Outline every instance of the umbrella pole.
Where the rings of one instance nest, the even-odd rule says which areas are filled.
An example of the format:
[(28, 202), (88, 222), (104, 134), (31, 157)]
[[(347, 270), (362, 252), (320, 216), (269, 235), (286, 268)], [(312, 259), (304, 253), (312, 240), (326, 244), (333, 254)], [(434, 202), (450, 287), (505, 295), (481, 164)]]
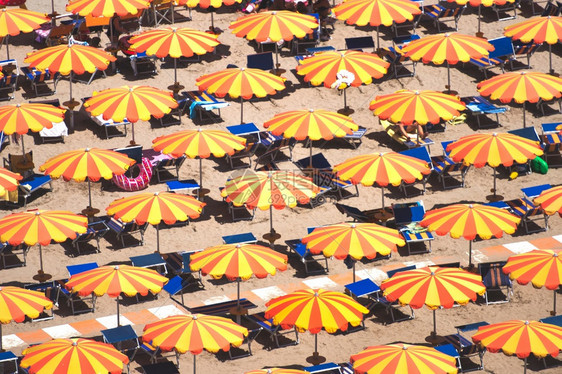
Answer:
[(117, 307), (117, 327), (121, 326), (120, 325), (120, 320), (119, 303), (119, 294), (116, 299)]
[(89, 177), (88, 179), (88, 187), (89, 201), (89, 205), (87, 206), (91, 207), (92, 206), (91, 199), (91, 183)]
[(132, 136), (131, 145), (135, 145), (136, 144), (135, 140), (134, 129), (134, 122), (131, 122)]
[(472, 240), (470, 240), (469, 243), (469, 268), (472, 268), (473, 264), (472, 263), (472, 256), (471, 258), (472, 252)]
[(71, 117), (70, 126), (72, 131), (74, 131), (74, 111), (72, 91), (72, 87), (73, 71), (70, 71), (70, 97), (69, 106)]
[(176, 58), (172, 59), (174, 60), (174, 84), (180, 85), (179, 84), (179, 83), (177, 79), (177, 60)]
[(242, 96), (240, 96), (241, 110), (241, 118), (240, 123), (242, 124), (244, 123), (243, 118), (243, 100)]
[(347, 105), (347, 101), (346, 94), (347, 89), (346, 87), (343, 91), (344, 101), (344, 111), (346, 111), (348, 107)]
[(319, 355), (317, 347), (317, 339), (318, 333), (313, 335), (316, 337), (315, 338), (315, 347), (314, 351), (313, 356), (317, 356)]
[(526, 374), (527, 368), (527, 359), (525, 356), (524, 361), (524, 374)]
[(525, 129), (526, 126), (526, 115), (525, 102), (523, 102), (523, 123)]
[[(25, 159), (25, 155), (24, 140), (24, 135), (26, 134), (22, 134), (21, 136), (22, 150), (22, 154), (24, 157)], [(25, 163), (25, 160), (24, 161)]]
[(449, 92), (451, 91), (450, 78), (450, 66), (448, 60), (447, 62), (447, 73), (448, 83), (446, 87), (446, 88)]
[[(212, 7), (210, 7), (211, 9), (210, 8), (211, 18), (211, 32), (212, 30), (214, 34), (214, 13), (212, 9)], [(194, 372), (195, 374), (195, 369)]]
[(478, 37), (483, 37), (483, 33), (481, 31), (481, 5), (479, 5), (478, 10), (478, 31), (476, 35)]
[(159, 222), (156, 226), (157, 242), (157, 252), (160, 253), (159, 246)]
[(377, 41), (377, 53), (379, 49), (379, 27), (378, 25), (376, 29)]
[(381, 187), (382, 204), (382, 212), (384, 213), (385, 208), (384, 195), (384, 187)]
[[(8, 44), (9, 35), (6, 35), (5, 40), (7, 53), (7, 57), (8, 61), (10, 59), (9, 48), (9, 42)], [(550, 44), (549, 46), (549, 51), (550, 49)]]
[[(555, 72), (554, 71), (552, 68), (552, 61), (551, 44), (548, 44), (549, 50), (549, 72), (551, 75)], [(8, 55), (8, 60), (9, 58), (9, 53)]]
[(237, 324), (241, 324), (240, 301), (240, 277), (238, 277), (237, 280), (237, 305), (236, 322)]
[[(551, 315), (555, 316), (556, 314), (556, 290), (554, 290), (553, 293), (553, 312), (552, 310)], [(1, 333), (0, 335), (1, 337)]]
[(42, 249), (42, 248), (41, 244), (39, 244), (40, 260), (40, 273), (42, 274), (44, 273), (43, 266)]
[(174, 19), (174, 5), (173, 0), (170, 4), (171, 16), (171, 22), (173, 26), (175, 20)]
[(353, 258), (353, 282), (357, 281), (356, 280), (356, 270), (355, 265), (356, 267), (356, 262)]
[(200, 182), (199, 184), (201, 189), (203, 187), (202, 182), (202, 158), (199, 158), (200, 174)]
[(494, 188), (493, 195), (494, 199), (495, 199), (497, 195), (496, 186), (496, 169), (495, 167), (493, 168), (494, 172), (494, 185), (493, 190)]
[(193, 355), (193, 374), (196, 374), (196, 355)]
[(436, 309), (434, 309), (433, 312), (433, 332), (432, 334), (434, 338), (437, 336), (436, 331)]
[(312, 152), (313, 154), (312, 149), (312, 141), (309, 137), (310, 156), (309, 163), (311, 169), (313, 169)]
[(274, 232), (272, 221), (272, 206), (271, 204), (269, 209), (270, 211), (270, 233), (273, 234)]
[(275, 70), (274, 74), (276, 74), (279, 70), (280, 65), (278, 61), (278, 46), (276, 41), (275, 44), (275, 53), (276, 59)]

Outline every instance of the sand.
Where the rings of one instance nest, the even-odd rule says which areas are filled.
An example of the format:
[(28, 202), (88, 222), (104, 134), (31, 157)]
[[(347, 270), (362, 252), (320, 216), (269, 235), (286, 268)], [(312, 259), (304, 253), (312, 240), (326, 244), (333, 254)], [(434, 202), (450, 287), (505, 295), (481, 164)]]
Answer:
[[(203, 216), (188, 225), (161, 230), (160, 243), (163, 252), (198, 249), (220, 244), (222, 235), (251, 231), (259, 238), (269, 230), (269, 212), (257, 211), (253, 221), (233, 222), (218, 190), (232, 172), (224, 160), (212, 159), (203, 161), (204, 184), (210, 191)], [(355, 150), (340, 141), (329, 142), (321, 151), (334, 166), (350, 157), (371, 152), (398, 151), (404, 149), (383, 132), (378, 120), (367, 107), (374, 96), (393, 92), (402, 88), (443, 90), (447, 79), (446, 68), (418, 64), (415, 77), (395, 79), (389, 76), (381, 81), (348, 90), (346, 99), (355, 112), (352, 116), (356, 123), (369, 129), (361, 146)], [(427, 344), (425, 340), (432, 328), (432, 312), (426, 308), (416, 310), (415, 320), (386, 325), (389, 320), (383, 309), (367, 316), (365, 330), (352, 333), (331, 335), (323, 332), (318, 337), (318, 351), (332, 361), (340, 363), (349, 361), (349, 356), (368, 346), (398, 342)], [(301, 84), (295, 73), (296, 60), (283, 48), (280, 60), (288, 88), (277, 95), (244, 103), (244, 119), (260, 127), (275, 114), (289, 110), (310, 108), (336, 110), (343, 106), (343, 98), (332, 89)], [(437, 312), (438, 333), (453, 333), (455, 325), (483, 320), (493, 323), (511, 319), (539, 319), (547, 316), (552, 306), (552, 292), (515, 284), (511, 303), (488, 306), (478, 303)], [(263, 334), (253, 346), (253, 356), (230, 362), (224, 353), (217, 356), (206, 352), (198, 356), (197, 363), (199, 373), (229, 372), (239, 373), (264, 367), (279, 366), (299, 368), (307, 365), (305, 358), (313, 352), (314, 338), (310, 333), (302, 333), (300, 345), (267, 351), (268, 337)], [(196, 90), (195, 78), (225, 68), (228, 63), (245, 67), (247, 54), (256, 53), (255, 43), (236, 37), (227, 30), (229, 23), (242, 15), (231, 8), (218, 10), (214, 18), (215, 26), (226, 31), (219, 36), (221, 47), (213, 54), (179, 69), (178, 80), (189, 90)], [(99, 265), (127, 263), (130, 256), (150, 253), (155, 250), (156, 231), (150, 226), (145, 234), (145, 246), (120, 249), (113, 237), (101, 241), (101, 253), (89, 252), (79, 255), (68, 245), (53, 244), (44, 248), (44, 269), (57, 280), (66, 276), (66, 265), (96, 261)], [(483, 203), (492, 186), (492, 168), (469, 170), (465, 188), (444, 191), (436, 178), (431, 178), (426, 194), (406, 197), (396, 189), (384, 191), (386, 204), (423, 200), (427, 209), (457, 202)], [(34, 151), (35, 166), (64, 151), (93, 146), (104, 148), (125, 147), (131, 136), (104, 139), (103, 130), (77, 111), (75, 131), (66, 138), (64, 143), (42, 144), (37, 136), (26, 136), (26, 148)], [(283, 240), (298, 238), (306, 234), (306, 227), (340, 222), (346, 219), (331, 201), (315, 208), (303, 207), (273, 211), (274, 227), (283, 238), (274, 246), (277, 251), (288, 252)], [(136, 142), (149, 149), (152, 138), (189, 128), (222, 129), (240, 122), (240, 104), (234, 100), (222, 112), (222, 122), (196, 125), (184, 114), (181, 125), (161, 127), (158, 121), (136, 123), (135, 130)], [(164, 89), (174, 81), (171, 64), (159, 66), (157, 75), (136, 80), (122, 62), (123, 72), (96, 79), (89, 85), (78, 83), (72, 85), (76, 98), (90, 96), (94, 91), (126, 84), (145, 84)], [(87, 204), (87, 184), (55, 180), (53, 191), (31, 200), (27, 209), (65, 209), (79, 213)], [(357, 264), (359, 270), (407, 262), (417, 262), (437, 258), (455, 259), (466, 266), (468, 243), (463, 239), (454, 240), (447, 236), (434, 239), (432, 254), (407, 255), (402, 249), (389, 260)], [(437, 145), (431, 147), (431, 155), (441, 154), (439, 142), (478, 132), (505, 131), (522, 127), (522, 110), (520, 105), (507, 105), (508, 111), (500, 116), (501, 128), (478, 130), (473, 123), (452, 126), (430, 135)], [(2, 329), (5, 335), (114, 314), (114, 300), (101, 296), (95, 314), (72, 316), (66, 307), (61, 309), (54, 320), (37, 323), (9, 324)], [(546, 183), (559, 184), (561, 169), (551, 168), (546, 176), (535, 173), (509, 180), (506, 172), (499, 173), (498, 190), (507, 200), (522, 197), (520, 188)], [(243, 291), (272, 286), (295, 284), (307, 279), (302, 264), (291, 256), (288, 270), (266, 279), (252, 279), (242, 284)], [(484, 79), (484, 75), (471, 65), (459, 65), (451, 68), (452, 86), (462, 96), (477, 95), (476, 83)], [(521, 227), (513, 236), (473, 243), (474, 250), (491, 246), (553, 236), (561, 232), (562, 224), (558, 216), (553, 216), (548, 231), (527, 235)], [(209, 298), (224, 295), (235, 297), (236, 283), (203, 278), (206, 288), (186, 295), (189, 305), (196, 305)], [(1, 284), (22, 285), (31, 281), (39, 265), (38, 252), (31, 249), (26, 267), (0, 270)], [(484, 10), (483, 32), (487, 38), (501, 37), (504, 26), (530, 18), (530, 6), (524, 3), (516, 20), (497, 22), (492, 10)], [(349, 26), (338, 20), (332, 40), (320, 44), (345, 48), (344, 37), (376, 35), (373, 28)], [(497, 373), (522, 370), (522, 360), (488, 352), (485, 357), (486, 371)], [(106, 183), (102, 191), (99, 184), (92, 184), (93, 205), (103, 210), (113, 200), (130, 194)], [(361, 195), (341, 202), (362, 209), (381, 208), (380, 189), (358, 187)], [(22, 66), (25, 53), (41, 47), (28, 34), (10, 38), (10, 54)], [(562, 116), (552, 104), (544, 118), (532, 104), (526, 122), (540, 131), (540, 123), (562, 121)], [(468, 8), (459, 23), (459, 32), (475, 34), (477, 22), (477, 12)], [(210, 26), (210, 13), (194, 9), (192, 21), (177, 24), (203, 30)], [(172, 304), (167, 295), (162, 295), (158, 300), (126, 305), (120, 311), (127, 312)], [(542, 48), (530, 60), (534, 71), (548, 72), (548, 49)], [(186, 160), (180, 171), (180, 179), (197, 178), (199, 164), (197, 160)], [(32, 89), (23, 82), (10, 104), (27, 102)], [(330, 275), (348, 276), (349, 272), (341, 261), (333, 259), (330, 263)], [(55, 96), (65, 102), (69, 96), (69, 80), (61, 80)], [(33, 10), (50, 11), (50, 1), (40, 0), (28, 5)], [(417, 30), (422, 36), (438, 32), (430, 23), (424, 21)], [(187, 354), (181, 357), (181, 372), (191, 372), (192, 356)], [(553, 47), (554, 69), (561, 72), (560, 44)], [(392, 31), (381, 27), (381, 45), (391, 46)], [(132, 372), (140, 372), (140, 364), (146, 363), (147, 356), (139, 353), (131, 368)], [(294, 150), (294, 159), (300, 159), (310, 153), (300, 142)], [(21, 152), (20, 145), (13, 143), (2, 151), (3, 157)], [(147, 191), (164, 191), (166, 186), (153, 180)], [(278, 163), (282, 169), (299, 171), (288, 160)], [(56, 9), (61, 13), (64, 9), (64, 2), (57, 0)], [(25, 210), (4, 208), (3, 215)], [(533, 360), (532, 370), (542, 369), (542, 364)], [(554, 373), (560, 370), (551, 366), (542, 373)], [(143, 326), (134, 325), (140, 335)], [(13, 349), (18, 355), (23, 347)], [(495, 68), (488, 76), (499, 73)], [(339, 285), (335, 290), (344, 291)]]

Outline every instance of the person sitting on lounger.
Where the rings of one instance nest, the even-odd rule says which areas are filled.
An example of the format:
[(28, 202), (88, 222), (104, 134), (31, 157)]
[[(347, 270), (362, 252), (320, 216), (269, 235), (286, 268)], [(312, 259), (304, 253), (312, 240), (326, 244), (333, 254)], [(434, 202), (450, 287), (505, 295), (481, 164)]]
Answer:
[(404, 136), (408, 138), (408, 133), (417, 133), (419, 137), (419, 138), (424, 139), (428, 136), (426, 132), (424, 132), (423, 126), (418, 123), (419, 122), (414, 121), (411, 125), (405, 125), (401, 122), (397, 122), (396, 125), (399, 129), (400, 133)]

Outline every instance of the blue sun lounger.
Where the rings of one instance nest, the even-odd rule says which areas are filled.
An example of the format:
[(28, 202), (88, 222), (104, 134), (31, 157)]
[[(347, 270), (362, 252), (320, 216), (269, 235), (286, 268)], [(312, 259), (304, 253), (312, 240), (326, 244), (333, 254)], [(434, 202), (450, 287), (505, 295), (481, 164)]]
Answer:
[(203, 112), (208, 112), (214, 110), (218, 110), (218, 117), (222, 116), (221, 115), (220, 109), (230, 105), (228, 102), (220, 101), (206, 91), (201, 92), (197, 91), (190, 91), (186, 93), (188, 97), (189, 107), (189, 116), (192, 120), (195, 116), (195, 112), (199, 110), (199, 118), (202, 122), (202, 119)]
[(426, 252), (431, 252), (431, 243), (434, 239), (432, 233), (425, 228), (420, 226), (419, 223), (422, 220), (425, 213), (425, 209), (422, 201), (411, 203), (406, 203), (394, 204), (392, 205), (396, 225), (406, 241), (408, 254), (410, 254), (410, 243), (429, 242), (429, 248), (427, 248)]
[(480, 120), (480, 116), (485, 115), (491, 114), (495, 114), (496, 121), (491, 123), (488, 127), (495, 127), (500, 126), (499, 118), (499, 114), (504, 112), (508, 109), (504, 107), (499, 107), (493, 104), (483, 97), (481, 96), (471, 96), (460, 98), (465, 103), (468, 113), (476, 117), (478, 129), (483, 128)]

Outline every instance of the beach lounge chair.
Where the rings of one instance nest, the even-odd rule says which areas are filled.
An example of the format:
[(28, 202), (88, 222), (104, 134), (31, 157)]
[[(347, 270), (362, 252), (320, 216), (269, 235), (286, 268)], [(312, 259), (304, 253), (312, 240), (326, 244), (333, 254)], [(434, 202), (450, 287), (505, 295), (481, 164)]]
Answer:
[[(258, 156), (255, 161), (255, 169), (257, 170), (265, 165), (271, 164), (275, 164), (275, 161), (278, 155), (282, 153), (285, 149), (289, 149), (289, 160), (292, 161), (292, 151), (295, 146), (297, 142), (295, 138), (283, 138), (276, 140), (272, 141), (266, 137), (264, 142), (264, 137), (261, 133), (260, 136), (261, 140), (258, 144), (266, 146), (266, 151)], [(270, 133), (268, 133), (274, 137), (276, 137)], [(267, 146), (264, 144), (268, 144)]]
[[(239, 301), (235, 300), (230, 300), (228, 301), (220, 302), (191, 308), (187, 308), (191, 314), (202, 314), (218, 316), (225, 316), (230, 314), (233, 308), (237, 307)], [(241, 308), (246, 309), (254, 309), (258, 306), (251, 301), (245, 298), (241, 298), (239, 302)]]
[(373, 52), (375, 52), (376, 48), (374, 40), (372, 36), (363, 36), (360, 37), (345, 38), (345, 45), (347, 50), (353, 50), (364, 51), (364, 49), (372, 49)]
[[(159, 184), (163, 181), (178, 180), (179, 176), (179, 169), (183, 164), (186, 158), (185, 156), (182, 156), (178, 158), (173, 158), (159, 161), (153, 168), (156, 173), (157, 178)], [(163, 179), (161, 176), (162, 173), (171, 175), (171, 178)]]
[[(398, 37), (399, 31), (400, 30), (407, 30), (408, 34), (410, 32), (409, 29), (411, 29), (413, 35), (416, 35), (416, 30), (423, 15), (423, 11), (421, 13), (413, 16), (413, 20), (411, 21), (406, 20), (405, 22), (399, 23), (393, 22), (392, 27), (393, 30), (396, 37)], [(420, 4), (424, 3), (412, 0), (413, 1)]]
[[(245, 167), (252, 168), (252, 158), (255, 154), (256, 151), (259, 146), (259, 143), (247, 143), (244, 149), (236, 152), (232, 155), (226, 154), (226, 158), (232, 169), (241, 168), (247, 168)], [(235, 160), (240, 160), (248, 157), (248, 164), (242, 162), (241, 165), (235, 167), (234, 164)]]
[[(299, 339), (298, 332), (296, 328), (284, 329), (279, 325), (273, 325), (273, 319), (266, 319), (264, 311), (257, 313), (245, 316), (246, 319), (263, 329), (266, 332), (270, 334), (270, 338), (277, 348), (279, 348), (291, 345), (295, 345), (299, 344)], [(290, 341), (285, 344), (280, 344), (279, 338), (285, 335), (291, 334), (295, 333), (295, 340)]]
[(293, 38), (291, 42), (291, 50), (294, 55), (299, 55), (302, 50), (302, 46), (306, 51), (306, 48), (313, 48), (317, 46), (319, 42), (319, 38), (321, 31), (321, 27), (320, 18), (318, 13), (309, 13), (310, 16), (314, 16), (318, 24), (318, 27), (314, 29), (312, 33), (307, 35), (302, 38)]
[(134, 221), (126, 223), (120, 220), (116, 219), (112, 217), (108, 217), (104, 220), (108, 228), (116, 234), (117, 239), (121, 241), (123, 247), (125, 247), (125, 243), (124, 238), (127, 235), (132, 237), (134, 234), (139, 233), (140, 235), (139, 245), (144, 245), (144, 233), (148, 225), (148, 222), (142, 225), (137, 224)]
[[(26, 266), (26, 257), (29, 250), (29, 246), (24, 243), (20, 244), (21, 245), (13, 246), (7, 242), (5, 243), (0, 243), (0, 256), (2, 259), (3, 269), (22, 266)], [(6, 264), (6, 257), (10, 257), (10, 256), (18, 258), (18, 262), (14, 264)], [(19, 261), (19, 255), (23, 255), (23, 261)]]
[[(298, 256), (304, 265), (306, 274), (320, 272), (325, 273), (329, 273), (328, 258), (321, 253), (316, 255), (312, 255), (306, 246), (306, 244), (302, 243), (301, 239), (285, 240), (285, 242), (292, 253)], [(308, 265), (310, 263), (314, 263), (318, 265), (318, 270), (309, 270)], [(307, 227), (307, 233), (309, 234), (317, 227)], [(322, 260), (326, 261), (325, 262), (325, 266), (322, 265)]]
[[(15, 59), (9, 59), (0, 61), (0, 68), (4, 74), (0, 79), (0, 93), (2, 94), (0, 97), (0, 101), (15, 99), (15, 92), (17, 88), (17, 83), (19, 75), (19, 70), (17, 62)], [(7, 93), (6, 97), (3, 93)]]
[[(73, 315), (91, 312), (95, 312), (96, 296), (93, 292), (90, 296), (81, 296), (66, 289), (65, 284), (68, 280), (66, 279), (55, 281), (58, 285), (60, 289), (60, 295), (63, 295), (66, 299), (67, 304), (71, 309)], [(94, 269), (98, 267), (98, 264), (94, 262), (80, 264), (67, 266), (67, 270), (70, 276)]]
[(75, 239), (72, 240), (72, 244), (80, 255), (80, 243), (86, 243), (95, 240), (97, 252), (100, 253), (100, 246), (99, 241), (109, 230), (105, 222), (101, 221), (89, 222), (86, 233), (82, 234), (78, 234)]
[(167, 361), (162, 362), (143, 365), (141, 367), (143, 374), (180, 374), (180, 372), (173, 362)]
[(527, 199), (533, 200), (537, 197), (544, 191), (549, 189), (552, 188), (552, 184), (541, 184), (543, 185), (538, 185), (529, 187), (521, 188), (521, 190), (523, 193), (524, 197), (529, 198)]
[(199, 196), (196, 192), (200, 190), (200, 186), (193, 178), (188, 180), (174, 180), (166, 182), (167, 188), (168, 191), (178, 193), (183, 193), (180, 191), (185, 191), (186, 194), (191, 194), (195, 193), (195, 197), (199, 200)]
[[(486, 288), (486, 291), (484, 295), (486, 305), (492, 304), (505, 303), (510, 301), (510, 298), (513, 293), (513, 286), (509, 276), (503, 273), (502, 269), (506, 262), (501, 262), (479, 263), (478, 266), (478, 271), (482, 277), (482, 281)], [(491, 301), (488, 295), (492, 292), (500, 293), (500, 297)], [(502, 287), (505, 287), (505, 296), (502, 291)]]
[(155, 62), (156, 58), (155, 56), (148, 56), (145, 51), (142, 53), (136, 53), (129, 56), (128, 57), (135, 77), (147, 75), (152, 75), (157, 74), (157, 70)]
[[(126, 118), (121, 122), (116, 122), (111, 119), (105, 120), (102, 114), (97, 116), (93, 116), (87, 111), (82, 104), (80, 111), (90, 118), (93, 122), (100, 126), (103, 126), (105, 131), (106, 139), (119, 136), (127, 136), (127, 126), (131, 124)], [(116, 134), (109, 134), (109, 128), (116, 128), (119, 126), (123, 126), (123, 132), (119, 132)], [(85, 97), (81, 99), (83, 103), (91, 97)]]
[[(382, 58), (390, 63), (390, 68), (393, 72), (395, 79), (403, 77), (411, 77), (415, 76), (416, 64), (417, 62), (412, 60), (404, 55), (401, 51), (401, 46), (396, 46), (386, 47), (382, 47), (380, 50), (381, 59)], [(411, 71), (408, 69), (411, 68)]]
[(560, 130), (555, 130), (558, 126), (562, 125), (562, 122), (555, 123), (545, 123), (541, 124), (542, 132), (541, 139), (545, 145), (544, 150), (544, 160), (548, 163), (549, 167), (555, 167), (562, 166), (562, 161), (559, 163), (555, 163), (549, 162), (549, 157), (552, 161), (552, 157), (561, 158), (560, 151), (561, 146), (562, 142), (562, 137), (560, 134)]
[(189, 257), (193, 254), (201, 250), (193, 250), (191, 251), (185, 251), (168, 253), (163, 255), (168, 269), (171, 273), (182, 276), (183, 279), (187, 281), (184, 285), (189, 285), (195, 283), (204, 288), (204, 284), (202, 283), (200, 271), (195, 272), (191, 270), (190, 265), (191, 258)]
[(441, 23), (446, 24), (450, 28), (454, 28), (447, 23), (454, 22), (454, 27), (455, 31), (458, 31), (458, 23), (463, 13), (466, 8), (466, 5), (452, 5), (449, 3), (444, 3), (445, 6), (438, 4), (431, 5), (423, 7), (423, 15), (433, 21), (435, 27), (437, 28), (438, 32), (441, 32), (440, 28)]
[(442, 353), (452, 357), (455, 358), (457, 368), (460, 369), (462, 368), (462, 364), (460, 359), (460, 355), (456, 349), (452, 344), (448, 343), (449, 344), (440, 345), (433, 348), (436, 350)]
[(274, 65), (273, 54), (272, 52), (265, 52), (263, 53), (253, 54), (247, 56), (247, 67), (269, 71), (274, 69)]
[[(499, 120), (499, 114), (504, 112), (508, 109), (504, 107), (499, 107), (495, 105), (490, 102), (485, 98), (481, 96), (470, 96), (461, 98), (461, 101), (465, 102), (466, 107), (466, 111), (471, 115), (476, 117), (478, 129), (485, 127), (496, 127), (501, 126)], [(480, 116), (489, 114), (495, 114), (496, 120), (495, 122), (489, 121), (491, 123), (483, 125), (481, 122)]]
[(228, 351), (229, 356), (230, 360), (251, 356), (252, 355), (251, 344), (257, 337), (264, 328), (260, 327), (255, 329), (248, 329), (248, 335), (244, 337), (242, 345), (247, 344), (247, 350), (242, 349), (239, 347), (231, 347)]
[(409, 149), (420, 147), (428, 147), (433, 144), (435, 144), (433, 140), (427, 137), (423, 139), (415, 134), (408, 134), (408, 136), (404, 136), (397, 127), (397, 125), (387, 120), (381, 120), (379, 119), (384, 131), (394, 140), (403, 145)]
[(36, 97), (43, 96), (47, 96), (51, 95), (56, 94), (56, 88), (59, 81), (61, 77), (60, 73), (51, 74), (48, 70), (42, 71), (38, 70), (35, 68), (26, 67), (22, 67), (21, 70), (25, 77), (30, 82), (33, 89)]
[(127, 365), (127, 371), (129, 374), (129, 364), (133, 361), (137, 351), (140, 347), (139, 338), (131, 325), (125, 325), (100, 331), (102, 335), (104, 343), (111, 344), (119, 351), (128, 357), (129, 361)]
[(377, 222), (375, 215), (378, 210), (376, 209), (372, 210), (368, 210), (362, 211), (358, 208), (336, 203), (336, 208), (343, 214), (353, 219), (354, 222), (364, 222), (373, 223)]
[[(499, 22), (500, 21), (509, 20), (518, 18), (517, 17), (517, 10), (520, 6), (520, 0), (515, 0), (515, 1), (511, 3), (507, 2), (501, 5), (496, 4), (492, 2), (492, 9), (496, 14)], [(500, 13), (508, 14), (506, 13), (511, 11), (513, 11), (513, 16), (500, 17)], [(529, 0), (532, 2), (535, 0)], [(534, 4), (533, 7), (534, 9)]]
[[(1, 352), (0, 353), (0, 367), (2, 367), (4, 372), (6, 373), (10, 373), (15, 374), (19, 373), (18, 356), (16, 356), (13, 352), (9, 351), (3, 351)], [(13, 366), (13, 370), (8, 366)]]
[[(533, 204), (533, 202), (526, 198), (517, 199), (506, 201), (507, 206), (508, 205), (511, 212), (521, 218), (519, 225), (523, 224), (524, 227), (527, 234), (544, 231), (548, 230), (548, 217), (540, 207)], [(536, 223), (535, 224), (536, 228), (530, 230), (528, 224), (532, 222)], [(542, 228), (538, 223), (538, 221), (544, 221), (544, 225)]]
[(403, 236), (407, 245), (408, 254), (411, 253), (410, 243), (418, 243), (429, 242), (429, 248), (424, 252), (431, 252), (431, 243), (434, 239), (432, 233), (425, 228), (420, 226), (419, 223), (422, 220), (425, 213), (425, 208), (422, 200), (411, 203), (403, 203), (393, 204), (392, 208), (395, 219), (396, 226)]
[(200, 121), (203, 121), (203, 112), (209, 112), (214, 110), (218, 110), (218, 118), (222, 117), (220, 109), (230, 105), (228, 102), (220, 101), (212, 95), (205, 91), (201, 92), (197, 91), (190, 91), (186, 93), (188, 100), (187, 102), (189, 106), (189, 116), (191, 119), (195, 118), (195, 113), (199, 111), (199, 117)]
[(562, 4), (562, 3), (558, 2), (555, 3), (554, 1), (550, 0), (548, 0), (546, 3), (544, 8), (541, 14), (542, 17), (555, 16), (560, 16), (560, 15), (562, 11), (562, 7), (558, 6), (558, 4)]
[[(464, 165), (462, 162), (456, 163), (449, 157), (446, 148), (448, 144), (452, 143), (452, 141), (441, 142), (443, 150), (443, 155), (436, 156), (432, 156), (431, 159), (433, 170), (441, 181), (442, 181), (443, 189), (450, 189), (460, 187), (464, 187), (466, 175), (471, 165)], [(449, 185), (445, 182), (450, 179), (457, 181), (458, 177), (462, 178), (460, 182), (453, 185)]]
[[(410, 309), (410, 314), (402, 313), (401, 312), (402, 316), (398, 315), (395, 315), (395, 312), (400, 309), (397, 309), (402, 307), (398, 301), (392, 302), (388, 301), (381, 293), (375, 292), (369, 297), (374, 297), (377, 305), (381, 305), (385, 307), (388, 314), (390, 314), (393, 323), (396, 322), (413, 319), (415, 318), (415, 314), (413, 309), (408, 305), (409, 311)], [(415, 265), (410, 265), (412, 266), (408, 266), (392, 270), (387, 272), (387, 277), (390, 278), (395, 274), (399, 272), (417, 269)], [(372, 284), (370, 287), (373, 288)]]
[[(153, 347), (150, 343), (146, 342), (141, 342), (140, 349), (148, 355), (150, 359), (151, 364), (156, 364), (159, 358), (164, 358), (175, 357), (176, 361), (175, 367), (171, 362), (167, 361), (168, 364), (172, 364), (172, 367), (176, 369), (175, 373), (180, 373), (176, 370), (179, 368), (179, 353), (174, 350), (165, 353), (161, 351), (160, 347)], [(156, 371), (153, 373), (164, 374), (170, 373), (167, 371), (161, 371), (161, 368), (160, 371)]]
[(488, 53), (489, 54), (478, 59), (470, 59), (470, 63), (478, 67), (484, 74), (485, 78), (487, 78), (487, 70), (499, 66), (503, 74), (504, 71), (505, 62), (515, 58), (515, 53), (511, 38), (505, 37), (494, 38), (487, 41), (494, 46), (494, 50)]
[[(228, 205), (228, 209), (231, 214), (233, 222), (239, 221), (242, 220), (253, 220), (255, 214), (256, 208), (252, 209), (251, 211), (247, 209), (245, 205), (239, 206), (235, 206), (231, 201), (227, 202), (226, 198), (222, 198), (225, 203), (226, 201)], [(225, 187), (221, 187), (220, 186), (219, 190), (221, 193), (224, 188)], [(235, 212), (242, 212), (242, 214), (238, 214)]]
[[(480, 327), (489, 325), (490, 324), (485, 321), (456, 326), (457, 333), (443, 336), (444, 342), (448, 345), (452, 345), (459, 356), (457, 360), (460, 372), (465, 372), (479, 370), (484, 370), (483, 357), (486, 350), (478, 344), (474, 344), (471, 340), (462, 334), (465, 333), (476, 330)], [(468, 366), (462, 367), (462, 358), (469, 358), (475, 356), (479, 356), (479, 365), (475, 366), (467, 367)], [(447, 354), (452, 353), (447, 348)]]
[[(65, 136), (68, 136), (68, 129), (63, 119), (61, 122), (56, 123), (52, 123), (53, 127), (49, 129), (44, 128), (38, 133), (43, 143), (50, 141), (56, 141), (61, 140), (64, 144)], [(60, 107), (60, 103), (59, 99), (53, 99), (49, 100), (43, 100), (29, 101), (29, 103), (36, 103), (52, 105), (56, 107)]]
[(54, 27), (50, 29), (46, 37), (45, 42), (49, 47), (52, 46), (68, 43), (69, 38), (75, 26), (73, 22), (67, 23), (61, 23)]
[(249, 232), (245, 233), (243, 233), (231, 235), (222, 236), (223, 242), (225, 244), (255, 244), (257, 243), (257, 239), (253, 233)]
[[(427, 163), (429, 169), (433, 172), (433, 165), (432, 160), (429, 154), (428, 149), (430, 147), (416, 147), (418, 148), (413, 148), (399, 152), (401, 154), (416, 158), (423, 161)], [(423, 187), (422, 194), (425, 194), (427, 181), (432, 173), (430, 173), (422, 177), (420, 181)], [(418, 181), (408, 184), (402, 182), (400, 186), (403, 191), (405, 196), (408, 198), (407, 187), (412, 186)]]
[(167, 262), (163, 258), (161, 254), (157, 252), (147, 254), (134, 256), (129, 257), (131, 262), (132, 266), (146, 268), (151, 269), (156, 271), (162, 275), (168, 275)]
[(335, 363), (331, 362), (327, 363), (325, 363), (317, 365), (306, 367), (303, 368), (304, 371), (313, 374), (341, 374), (341, 366)]
[(150, 13), (151, 18), (149, 21), (149, 23), (156, 27), (157, 26), (164, 22), (172, 24), (171, 18), (171, 14), (172, 8), (171, 6), (172, 0), (153, 0), (151, 3), (151, 15)]
[(31, 321), (37, 321), (50, 320), (54, 318), (54, 307), (59, 307), (58, 301), (61, 290), (56, 281), (49, 281), (47, 282), (25, 284), (24, 288), (29, 290), (36, 291), (44, 293), (45, 297), (46, 297), (53, 302), (53, 308), (50, 309), (50, 311), (44, 309), (43, 313), (36, 318)]
[[(519, 69), (523, 68), (527, 69), (531, 69), (530, 60), (531, 56), (542, 46), (542, 43), (537, 44), (532, 42), (528, 43), (523, 43), (519, 40), (512, 41), (514, 50), (514, 54), (516, 58), (519, 57), (527, 57), (527, 64), (520, 64), (523, 65), (517, 68)], [(517, 59), (511, 58), (507, 61), (509, 61), (511, 70), (516, 70), (512, 62)]]
[[(520, 136), (524, 138), (535, 142), (541, 145), (544, 151), (544, 144), (540, 144), (542, 143), (534, 127), (524, 127), (526, 128), (521, 128), (507, 131), (509, 133), (515, 135)], [(531, 162), (529, 159), (526, 163), (522, 164), (515, 163), (509, 168), (510, 172), (515, 168), (517, 171), (521, 170), (527, 174), (529, 174), (532, 172), (530, 164)]]
[[(29, 151), (25, 156), (19, 155), (8, 154), (8, 158), (3, 158), (4, 167), (16, 173), (21, 174), (24, 178), (19, 182), (18, 189), (18, 198), (21, 196), (24, 200), (23, 206), (26, 206), (28, 198), (32, 196), (32, 194), (45, 187), (48, 191), (52, 191), (52, 180), (49, 175), (37, 174), (33, 172), (34, 165), (33, 160), (33, 152)], [(20, 200), (18, 199), (12, 202), (17, 202)]]

